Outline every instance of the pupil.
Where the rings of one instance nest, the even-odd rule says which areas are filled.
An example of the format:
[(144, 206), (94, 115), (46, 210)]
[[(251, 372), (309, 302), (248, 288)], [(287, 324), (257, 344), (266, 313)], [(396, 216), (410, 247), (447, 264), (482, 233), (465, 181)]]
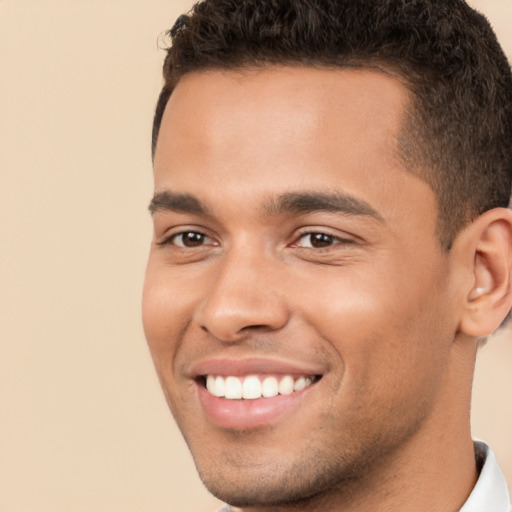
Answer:
[(311, 236), (311, 243), (313, 247), (318, 248), (324, 247), (332, 245), (332, 236), (320, 233), (316, 233), (312, 235)]
[(184, 235), (183, 240), (183, 244), (188, 247), (193, 247), (198, 246), (202, 244), (205, 236), (199, 233), (191, 232), (189, 232)]

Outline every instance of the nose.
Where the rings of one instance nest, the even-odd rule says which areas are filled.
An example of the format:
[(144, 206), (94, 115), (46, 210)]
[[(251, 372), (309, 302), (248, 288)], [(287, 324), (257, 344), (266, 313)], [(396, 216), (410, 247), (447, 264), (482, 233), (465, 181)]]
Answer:
[(206, 296), (196, 311), (196, 321), (202, 329), (220, 341), (228, 343), (240, 341), (251, 333), (266, 333), (279, 330), (288, 322), (288, 311), (282, 285), (282, 274), (266, 259), (260, 255), (249, 255), (246, 250), (245, 254), (231, 254), (218, 263), (215, 274), (207, 285)]

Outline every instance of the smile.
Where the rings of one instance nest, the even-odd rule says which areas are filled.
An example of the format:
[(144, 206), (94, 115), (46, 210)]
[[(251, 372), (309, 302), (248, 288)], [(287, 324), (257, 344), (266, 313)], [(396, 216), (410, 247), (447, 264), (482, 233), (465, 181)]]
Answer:
[(213, 358), (196, 363), (189, 371), (189, 378), (194, 382), (198, 400), (205, 418), (208, 422), (224, 429), (233, 430), (249, 430), (268, 426), (298, 413), (300, 406), (308, 400), (313, 400), (314, 388), (320, 387), (328, 368), (324, 365), (309, 361), (297, 361), (274, 358), (247, 358), (241, 359)]
[(290, 395), (295, 392), (301, 391), (310, 386), (318, 378), (315, 376), (304, 376), (294, 377), (290, 375), (275, 376), (271, 376), (248, 375), (244, 377), (234, 376), (219, 376), (209, 375), (205, 377), (206, 389), (212, 395), (219, 398), (224, 398), (228, 400), (253, 400), (263, 398), (271, 398), (281, 395)]

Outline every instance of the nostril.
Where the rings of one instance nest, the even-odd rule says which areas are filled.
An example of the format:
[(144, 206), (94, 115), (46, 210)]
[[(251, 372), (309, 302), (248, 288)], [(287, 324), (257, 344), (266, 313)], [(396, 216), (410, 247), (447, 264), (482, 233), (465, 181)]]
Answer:
[(251, 325), (243, 327), (240, 331), (255, 330), (257, 330), (268, 329), (269, 327), (263, 324), (259, 324), (257, 325)]
[(228, 322), (224, 323), (220, 322), (216, 324), (210, 322), (210, 324), (205, 323), (199, 326), (202, 331), (211, 335), (220, 342), (227, 343), (233, 343), (240, 342), (248, 336), (266, 333), (276, 330), (272, 326), (264, 324), (249, 324), (241, 327), (232, 325)]

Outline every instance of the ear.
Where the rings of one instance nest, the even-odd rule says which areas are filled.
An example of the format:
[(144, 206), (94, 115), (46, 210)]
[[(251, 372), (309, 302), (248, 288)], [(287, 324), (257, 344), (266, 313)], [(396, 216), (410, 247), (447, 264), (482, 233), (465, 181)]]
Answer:
[(504, 208), (497, 208), (485, 212), (474, 221), (461, 233), (466, 263), (469, 270), (465, 294), (464, 305), (459, 330), (464, 333), (475, 338), (488, 336), (498, 328), (509, 312), (512, 306), (511, 280), (512, 258), (512, 212)]

